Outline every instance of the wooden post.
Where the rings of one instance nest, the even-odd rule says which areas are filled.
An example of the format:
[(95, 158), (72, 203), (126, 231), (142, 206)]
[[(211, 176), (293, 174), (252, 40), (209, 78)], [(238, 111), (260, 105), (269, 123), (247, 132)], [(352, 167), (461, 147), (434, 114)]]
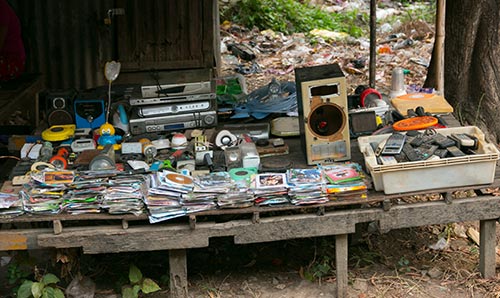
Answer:
[(169, 256), (170, 278), (170, 297), (175, 298), (188, 298), (188, 293), (187, 270), (187, 265), (186, 250), (182, 249), (175, 250), (169, 250)]
[(445, 18), (446, 0), (438, 0), (437, 3), (436, 21), (435, 25), (436, 29), (435, 44), (435, 58), (437, 58), (436, 69), (436, 89), (441, 92), (442, 95), (444, 95), (444, 50), (445, 28)]
[(496, 273), (496, 220), (480, 220), (480, 253), (479, 268), (483, 278), (490, 278), (495, 277)]
[(61, 234), (63, 229), (62, 224), (60, 220), (53, 220), (53, 230), (55, 235)]
[(337, 286), (337, 298), (343, 298), (347, 297), (348, 279), (348, 234), (341, 234), (336, 236), (335, 240), (336, 260), (336, 264)]
[(376, 65), (376, 0), (370, 0), (370, 46), (369, 77), (369, 85), (371, 88), (375, 88)]

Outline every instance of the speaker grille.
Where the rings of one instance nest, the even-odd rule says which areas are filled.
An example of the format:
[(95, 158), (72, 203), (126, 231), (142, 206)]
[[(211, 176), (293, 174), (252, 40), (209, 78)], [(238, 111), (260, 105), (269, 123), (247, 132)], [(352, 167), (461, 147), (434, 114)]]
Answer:
[(73, 123), (73, 117), (68, 111), (64, 110), (54, 110), (48, 115), (47, 120), (47, 122), (49, 126), (71, 124)]

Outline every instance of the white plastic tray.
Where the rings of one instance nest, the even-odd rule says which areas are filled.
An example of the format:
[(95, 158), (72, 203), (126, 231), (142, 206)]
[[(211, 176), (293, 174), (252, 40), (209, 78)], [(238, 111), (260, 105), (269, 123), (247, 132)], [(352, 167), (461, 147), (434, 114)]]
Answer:
[(459, 157), (446, 158), (438, 160), (407, 162), (390, 165), (381, 165), (377, 164), (377, 159), (370, 143), (374, 142), (379, 143), (388, 138), (390, 134), (359, 137), (358, 140), (360, 150), (364, 157), (366, 168), (372, 176), (375, 190), (382, 191), (386, 194), (391, 194), (454, 187), (487, 184), (492, 183), (495, 175), (496, 163), (500, 155), (496, 145), (489, 143), (485, 141), (484, 133), (477, 127), (473, 126), (463, 126), (465, 127), (447, 128), (439, 129), (438, 132), (444, 135), (450, 135), (453, 133), (466, 133), (477, 137), (479, 141), (478, 154)]

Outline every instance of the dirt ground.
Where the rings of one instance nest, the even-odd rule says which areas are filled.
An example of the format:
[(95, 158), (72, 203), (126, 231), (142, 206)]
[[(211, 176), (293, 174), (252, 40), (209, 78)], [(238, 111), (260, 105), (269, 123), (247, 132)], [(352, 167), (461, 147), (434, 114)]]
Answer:
[[(478, 246), (464, 234), (468, 228), (477, 229), (477, 222), (395, 230), (382, 234), (365, 234), (356, 239), (350, 238), (349, 255), (349, 282), (348, 297), (359, 298), (380, 297), (500, 297), (500, 285), (497, 279), (482, 279), (478, 272)], [(334, 264), (334, 240), (331, 236), (252, 245), (233, 245), (230, 239), (219, 239), (208, 248), (190, 251), (188, 256), (189, 270), (189, 297), (223, 297), (232, 298), (255, 297), (265, 298), (308, 297), (335, 297), (336, 290)], [(310, 281), (304, 277), (306, 271), (315, 271), (314, 266), (326, 259), (331, 268), (320, 280)], [(437, 243), (441, 235), (448, 233), (448, 245), (443, 250), (433, 250), (428, 247)], [(165, 297), (158, 292), (154, 297)], [(500, 239), (499, 231), (496, 239)]]

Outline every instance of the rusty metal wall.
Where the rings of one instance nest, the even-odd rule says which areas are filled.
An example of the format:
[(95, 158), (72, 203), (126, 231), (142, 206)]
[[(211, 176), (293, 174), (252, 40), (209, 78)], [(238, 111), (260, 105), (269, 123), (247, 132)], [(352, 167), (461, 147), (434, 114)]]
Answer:
[(71, 0), (45, 0), (41, 1), (23, 0), (10, 0), (11, 4), (17, 13), (22, 24), (23, 36), (27, 53), (27, 71), (41, 73), (45, 79), (45, 83), (48, 88), (87, 88), (103, 84), (104, 80), (101, 69), (104, 61), (109, 59), (111, 52), (108, 27), (103, 22), (107, 14), (107, 10), (113, 6), (114, 0), (87, 0), (83, 1)]
[[(209, 68), (214, 66), (214, 48), (220, 44), (216, 42), (214, 13), (217, 8), (217, 0), (36, 0), (9, 0), (22, 22), (23, 36), (27, 53), (27, 71), (44, 74), (46, 88), (55, 89), (69, 88), (84, 89), (105, 84), (102, 68), (105, 62), (111, 60), (120, 47), (127, 44), (134, 48), (145, 44), (159, 47), (150, 50), (151, 56), (133, 57), (133, 50), (121, 51), (122, 57), (125, 63), (132, 61), (141, 66), (133, 71), (151, 70), (151, 65), (158, 65), (163, 69), (196, 68)], [(108, 14), (108, 9), (118, 7), (126, 8), (124, 15), (115, 16), (111, 26), (104, 21)], [(137, 34), (138, 27), (142, 30), (150, 30), (150, 34)], [(172, 51), (162, 55), (157, 54), (169, 50), (165, 43), (170, 43)], [(117, 26), (123, 20), (127, 23), (127, 28)], [(113, 28), (120, 30), (115, 35), (111, 34)], [(184, 36), (177, 36), (180, 28)], [(118, 43), (112, 37), (121, 38)], [(186, 43), (182, 47), (175, 43)], [(176, 36), (174, 41), (171, 36)]]

